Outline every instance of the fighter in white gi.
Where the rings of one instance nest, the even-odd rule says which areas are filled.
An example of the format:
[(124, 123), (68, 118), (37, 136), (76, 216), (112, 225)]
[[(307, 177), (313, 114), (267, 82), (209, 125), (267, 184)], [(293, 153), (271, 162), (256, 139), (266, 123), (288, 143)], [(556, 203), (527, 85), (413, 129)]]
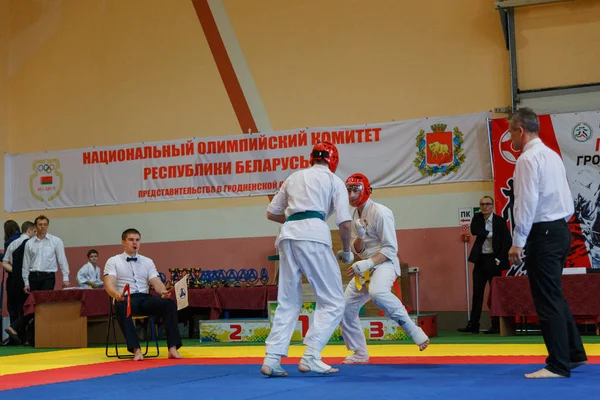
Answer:
[(309, 329), (304, 340), (306, 350), (298, 366), (299, 371), (329, 374), (339, 370), (322, 362), (320, 353), (339, 324), (344, 311), (344, 299), (340, 268), (332, 249), (331, 233), (326, 221), (335, 211), (343, 248), (338, 254), (338, 258), (350, 265), (355, 259), (350, 249), (350, 239), (352, 222), (347, 192), (344, 182), (334, 174), (339, 161), (337, 148), (330, 142), (319, 142), (313, 148), (310, 158), (312, 167), (298, 171), (288, 177), (270, 203), (267, 213), (268, 219), (282, 224), (276, 243), (280, 258), (278, 302), (271, 331), (266, 341), (266, 355), (260, 373), (269, 376), (288, 376), (280, 363), (282, 356), (287, 356), (289, 344), (302, 306), (302, 275), (306, 276), (316, 297), (316, 307), (312, 325)]
[(421, 351), (429, 345), (429, 337), (411, 319), (401, 301), (391, 293), (391, 289), (400, 272), (394, 216), (390, 209), (370, 199), (371, 189), (370, 184), (366, 176), (357, 173), (350, 176), (346, 181), (346, 185), (350, 203), (355, 209), (353, 214), (352, 251), (362, 259), (346, 269), (347, 275), (353, 277), (345, 290), (345, 310), (342, 322), (342, 335), (348, 349), (355, 352), (342, 362), (346, 364), (367, 363), (369, 359), (365, 336), (359, 318), (360, 308), (370, 299), (393, 320), (397, 322), (419, 347)]

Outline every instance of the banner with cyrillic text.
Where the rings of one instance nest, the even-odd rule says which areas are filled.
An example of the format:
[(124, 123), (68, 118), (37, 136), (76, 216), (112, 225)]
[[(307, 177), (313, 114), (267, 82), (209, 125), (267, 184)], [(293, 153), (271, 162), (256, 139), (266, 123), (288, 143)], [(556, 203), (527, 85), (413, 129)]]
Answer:
[[(599, 135), (600, 121), (600, 111), (557, 114), (539, 116), (540, 126), (539, 136), (545, 144), (560, 155), (564, 164), (574, 204), (574, 214), (568, 222), (572, 234), (571, 247), (565, 266), (567, 268), (600, 268), (600, 139)], [(495, 118), (492, 122), (492, 142), (495, 177), (494, 185), (496, 200), (495, 205), (497, 213), (507, 219), (511, 233), (514, 228), (514, 217), (513, 212), (515, 196), (513, 176), (517, 160), (521, 153), (512, 147), (508, 120)], [(513, 276), (526, 274), (527, 257), (525, 252), (524, 262), (518, 265), (512, 265), (507, 274)]]
[(169, 141), (5, 156), (5, 205), (8, 212), (25, 210), (120, 204), (138, 202), (242, 196), (268, 195), (274, 193), (290, 174), (300, 169), (309, 167), (310, 151), (318, 140), (332, 141), (339, 149), (340, 163), (336, 174), (344, 180), (353, 173), (360, 172), (368, 176), (375, 188), (438, 183), (492, 180), (487, 122), (490, 112), (464, 115), (365, 125), (298, 129), (264, 134), (245, 134), (232, 136), (193, 138)]

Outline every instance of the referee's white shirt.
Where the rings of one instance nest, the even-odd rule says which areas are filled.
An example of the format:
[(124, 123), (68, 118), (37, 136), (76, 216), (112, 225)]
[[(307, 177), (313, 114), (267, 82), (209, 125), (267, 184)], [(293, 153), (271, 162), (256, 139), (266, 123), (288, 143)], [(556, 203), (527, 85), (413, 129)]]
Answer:
[(517, 160), (514, 177), (515, 201), (514, 211), (515, 221), (515, 227), (513, 235), (513, 245), (517, 247), (524, 247), (533, 223), (542, 222), (548, 222), (563, 219), (568, 220), (574, 214), (574, 207), (572, 195), (569, 187), (563, 162), (559, 155), (543, 143), (540, 138), (536, 138), (527, 143), (524, 147), (523, 152)]
[(109, 258), (105, 265), (103, 276), (115, 276), (117, 281), (116, 283), (118, 292), (122, 293), (126, 284), (130, 285), (131, 294), (136, 293), (149, 293), (148, 281), (153, 278), (159, 277), (155, 264), (150, 258), (138, 254), (133, 257), (137, 257), (137, 261), (126, 261), (129, 256), (125, 253), (123, 253)]

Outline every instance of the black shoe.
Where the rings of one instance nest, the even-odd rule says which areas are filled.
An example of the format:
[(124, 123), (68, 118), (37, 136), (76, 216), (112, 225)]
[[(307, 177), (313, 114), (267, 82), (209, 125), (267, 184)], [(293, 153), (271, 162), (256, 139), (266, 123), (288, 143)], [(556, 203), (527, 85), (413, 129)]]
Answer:
[(472, 324), (470, 321), (465, 328), (461, 328), (457, 329), (458, 332), (467, 333), (479, 333), (479, 324)]
[(500, 333), (499, 328), (495, 327), (491, 327), (491, 328), (485, 331), (484, 333), (487, 334), (496, 334)]
[(17, 333), (10, 327), (9, 327), (5, 329), (5, 331), (8, 335), (12, 343), (13, 343), (16, 345), (20, 345), (21, 343), (21, 341)]

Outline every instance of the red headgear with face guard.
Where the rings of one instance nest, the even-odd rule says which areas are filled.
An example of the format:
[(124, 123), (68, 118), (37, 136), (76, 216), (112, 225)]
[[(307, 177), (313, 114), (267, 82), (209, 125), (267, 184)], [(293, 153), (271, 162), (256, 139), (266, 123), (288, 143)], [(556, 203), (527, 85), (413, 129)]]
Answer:
[(359, 207), (365, 203), (369, 198), (372, 191), (368, 178), (364, 174), (356, 173), (347, 178), (346, 182), (347, 191), (353, 190), (357, 190), (359, 191), (358, 195), (352, 200), (350, 200), (350, 204), (354, 207)]
[(310, 166), (314, 165), (314, 160), (325, 160), (327, 163), (332, 173), (336, 171), (339, 161), (338, 151), (335, 145), (330, 142), (326, 141), (322, 141), (315, 144), (312, 151), (310, 155)]

